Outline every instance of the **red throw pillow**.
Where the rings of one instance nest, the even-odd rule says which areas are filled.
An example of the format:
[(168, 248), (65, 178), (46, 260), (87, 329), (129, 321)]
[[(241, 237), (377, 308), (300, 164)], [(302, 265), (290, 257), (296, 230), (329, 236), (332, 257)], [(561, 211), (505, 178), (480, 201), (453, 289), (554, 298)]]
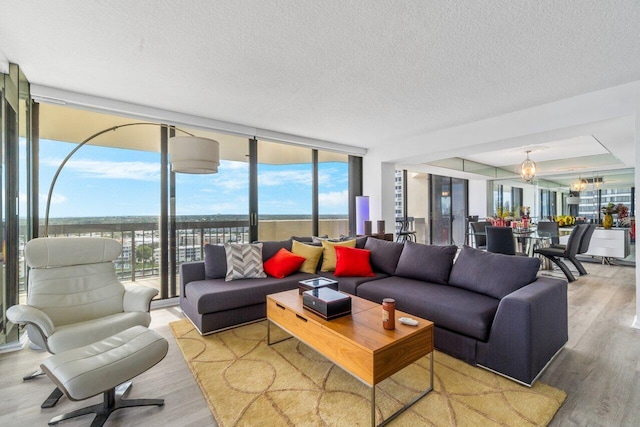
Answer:
[(339, 246), (335, 246), (337, 260), (334, 275), (337, 276), (348, 276), (371, 277), (375, 276), (370, 264), (370, 252), (369, 250)]
[(263, 263), (264, 271), (269, 275), (278, 278), (283, 278), (299, 270), (303, 263), (305, 262), (306, 258), (293, 253), (282, 247), (275, 255)]

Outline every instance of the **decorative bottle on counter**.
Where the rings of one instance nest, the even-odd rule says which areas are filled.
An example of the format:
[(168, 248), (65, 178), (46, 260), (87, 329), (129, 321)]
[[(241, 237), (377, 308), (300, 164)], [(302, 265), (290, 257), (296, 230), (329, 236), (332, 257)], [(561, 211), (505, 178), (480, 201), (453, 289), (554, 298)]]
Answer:
[(384, 298), (382, 305), (382, 312), (383, 328), (389, 330), (395, 330), (395, 300), (391, 298)]

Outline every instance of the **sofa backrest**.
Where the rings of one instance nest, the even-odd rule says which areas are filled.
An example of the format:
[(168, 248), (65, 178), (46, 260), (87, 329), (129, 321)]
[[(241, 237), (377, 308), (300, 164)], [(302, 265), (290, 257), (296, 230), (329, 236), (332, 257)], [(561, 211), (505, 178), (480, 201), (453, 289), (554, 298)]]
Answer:
[(473, 291), (499, 299), (535, 281), (540, 265), (539, 258), (508, 255), (486, 252), (465, 246), (461, 251), (451, 271), (449, 279), (449, 285)]
[(401, 243), (392, 242), (374, 238), (367, 238), (364, 247), (364, 249), (371, 251), (370, 256), (370, 263), (373, 270), (377, 272), (381, 272), (390, 275), (394, 276), (398, 261), (402, 252), (404, 245)]
[(429, 245), (407, 241), (404, 245), (395, 270), (395, 275), (403, 277), (415, 279), (438, 284), (447, 284), (457, 250), (457, 246), (452, 245), (448, 246)]
[[(225, 278), (227, 271), (226, 254), (224, 245), (218, 245), (206, 244), (204, 247), (204, 257), (205, 279), (214, 279)], [(279, 241), (262, 241), (262, 260), (264, 262), (271, 258), (282, 248), (291, 251), (293, 240), (303, 242), (308, 245), (322, 247), (321, 241), (313, 242), (313, 237), (297, 237), (295, 236), (290, 239)], [(356, 239), (356, 247), (363, 248), (367, 239), (366, 237), (361, 237)], [(322, 256), (318, 264), (318, 269), (322, 264)]]

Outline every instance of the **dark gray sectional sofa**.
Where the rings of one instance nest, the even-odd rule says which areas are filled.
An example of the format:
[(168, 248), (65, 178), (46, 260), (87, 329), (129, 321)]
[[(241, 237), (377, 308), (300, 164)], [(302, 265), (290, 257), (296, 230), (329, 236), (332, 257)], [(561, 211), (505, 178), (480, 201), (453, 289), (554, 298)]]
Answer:
[[(244, 279), (225, 282), (226, 262), (224, 248), (220, 246), (206, 246), (206, 262), (194, 262), (181, 264), (181, 308), (202, 335), (266, 317), (266, 294), (297, 288), (299, 280), (323, 275), (337, 280), (340, 291), (378, 302), (385, 298), (395, 298), (397, 309), (433, 321), (435, 325), (435, 348), (472, 364), (484, 367), (530, 386), (568, 339), (567, 298), (567, 284), (565, 280), (537, 276), (539, 259), (489, 253), (466, 247), (461, 250), (454, 264), (456, 246), (437, 246), (407, 242), (403, 244), (370, 238), (360, 238), (355, 246), (371, 250), (371, 264), (376, 277), (335, 277), (331, 272), (296, 273), (283, 279), (270, 277), (259, 279)], [(281, 248), (291, 249), (291, 240), (278, 242), (263, 242), (263, 260), (267, 260)]]

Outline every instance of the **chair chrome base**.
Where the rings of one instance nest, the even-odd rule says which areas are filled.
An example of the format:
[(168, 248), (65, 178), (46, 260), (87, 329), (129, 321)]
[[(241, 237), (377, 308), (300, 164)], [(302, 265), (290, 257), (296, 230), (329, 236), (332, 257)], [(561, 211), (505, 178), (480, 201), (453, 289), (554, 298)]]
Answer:
[(45, 373), (43, 370), (39, 369), (35, 371), (34, 372), (23, 377), (23, 381), (28, 381), (36, 378), (45, 374)]
[(108, 390), (103, 393), (104, 398), (102, 403), (97, 404), (83, 408), (64, 414), (55, 417), (50, 420), (48, 425), (55, 425), (60, 422), (69, 419), (93, 413), (97, 414), (96, 415), (90, 427), (99, 427), (104, 425), (111, 413), (119, 409), (131, 407), (146, 406), (164, 406), (164, 399), (123, 399), (123, 395), (127, 392), (131, 384), (130, 380), (115, 388)]

